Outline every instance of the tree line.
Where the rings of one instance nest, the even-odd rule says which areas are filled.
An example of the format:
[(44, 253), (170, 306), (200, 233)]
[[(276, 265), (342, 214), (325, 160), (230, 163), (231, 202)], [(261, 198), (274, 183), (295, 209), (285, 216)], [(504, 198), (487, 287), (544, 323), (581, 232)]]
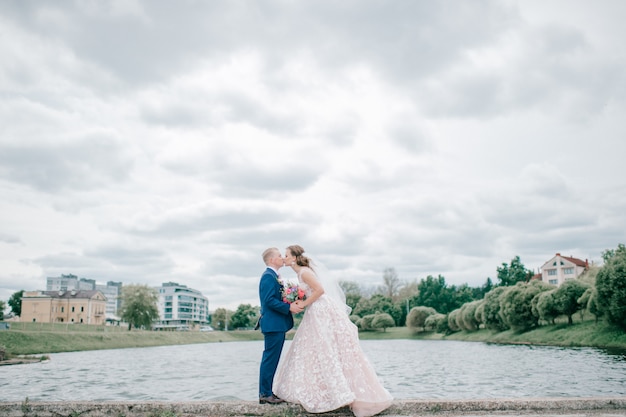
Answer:
[[(477, 287), (449, 285), (441, 274), (436, 277), (430, 275), (420, 280), (406, 283), (401, 282), (394, 268), (384, 269), (383, 284), (368, 295), (368, 290), (353, 282), (345, 281), (340, 284), (346, 295), (346, 303), (352, 308), (351, 319), (362, 330), (375, 330), (398, 326), (407, 326), (417, 331), (428, 330), (447, 333), (463, 330), (470, 331), (483, 327), (496, 331), (512, 329), (522, 331), (544, 324), (553, 324), (558, 317), (566, 317), (569, 324), (573, 324), (573, 317), (577, 312), (583, 317), (587, 312), (593, 315), (597, 321), (604, 319), (626, 330), (626, 246), (619, 244), (615, 250), (606, 250), (601, 254), (605, 264), (601, 267), (592, 266), (579, 278), (566, 281), (558, 287), (538, 280), (532, 280), (534, 273), (525, 267), (518, 255), (508, 263), (502, 263), (497, 269), (497, 282), (487, 278), (484, 284)], [(213, 326), (217, 329), (250, 328), (258, 317), (260, 307), (242, 303), (235, 312), (220, 308), (213, 313)]]
[[(346, 303), (352, 308), (351, 319), (362, 330), (374, 330), (405, 325), (417, 331), (431, 330), (446, 333), (462, 330), (471, 331), (483, 327), (497, 331), (510, 329), (526, 330), (542, 324), (554, 323), (556, 318), (564, 315), (571, 324), (573, 314), (589, 312), (598, 320), (603, 319), (626, 330), (626, 246), (619, 244), (615, 250), (605, 250), (602, 255), (605, 264), (601, 267), (592, 267), (577, 279), (568, 280), (559, 287), (531, 279), (533, 272), (525, 268), (518, 256), (496, 268), (497, 278), (496, 284), (489, 278), (479, 287), (449, 285), (441, 274), (436, 277), (429, 275), (418, 282), (401, 282), (394, 268), (386, 268), (383, 273), (383, 284), (372, 291), (349, 280), (340, 283), (346, 295)], [(159, 318), (157, 306), (158, 295), (154, 289), (144, 285), (129, 285), (122, 288), (122, 302), (121, 319), (132, 327), (149, 329)], [(235, 311), (222, 308), (216, 309), (210, 317), (210, 323), (217, 330), (249, 329), (253, 327), (259, 315), (260, 307), (249, 304), (240, 304)], [(8, 301), (13, 313), (20, 316), (22, 291), (18, 291)], [(301, 318), (301, 314), (296, 317), (296, 322)], [(4, 307), (4, 302), (0, 301), (0, 307)], [(2, 312), (5, 308), (0, 308), (0, 320)]]
[(583, 317), (587, 312), (593, 315), (596, 321), (604, 320), (626, 331), (626, 246), (619, 244), (616, 250), (607, 250), (603, 252), (604, 265), (600, 267), (591, 267), (579, 278), (566, 281), (558, 287), (539, 281), (503, 281), (486, 293), (482, 299), (469, 301), (446, 314), (428, 306), (418, 306), (412, 309), (407, 318), (407, 326), (418, 331), (432, 330), (442, 333), (448, 333), (462, 330), (473, 331), (482, 327), (496, 331), (508, 330), (525, 331), (544, 324), (554, 324), (557, 317), (566, 317), (569, 325), (573, 323), (573, 315), (578, 313)]

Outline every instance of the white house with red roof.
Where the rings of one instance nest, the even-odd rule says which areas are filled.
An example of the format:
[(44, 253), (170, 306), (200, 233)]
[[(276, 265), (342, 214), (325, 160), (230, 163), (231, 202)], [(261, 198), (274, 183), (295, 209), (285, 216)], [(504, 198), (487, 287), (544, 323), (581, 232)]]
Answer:
[(553, 285), (558, 286), (564, 282), (571, 279), (575, 279), (588, 269), (589, 265), (587, 260), (583, 260), (576, 258), (563, 256), (559, 253), (556, 253), (556, 255), (544, 264), (541, 268), (541, 277), (542, 281)]

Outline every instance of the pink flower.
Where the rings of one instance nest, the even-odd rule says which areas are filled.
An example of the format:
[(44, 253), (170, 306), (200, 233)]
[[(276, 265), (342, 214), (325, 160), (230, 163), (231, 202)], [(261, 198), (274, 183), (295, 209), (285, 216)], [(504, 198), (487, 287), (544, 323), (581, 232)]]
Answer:
[(298, 300), (305, 300), (306, 298), (305, 292), (299, 288), (297, 284), (287, 283), (281, 290), (283, 301), (288, 303), (292, 303)]

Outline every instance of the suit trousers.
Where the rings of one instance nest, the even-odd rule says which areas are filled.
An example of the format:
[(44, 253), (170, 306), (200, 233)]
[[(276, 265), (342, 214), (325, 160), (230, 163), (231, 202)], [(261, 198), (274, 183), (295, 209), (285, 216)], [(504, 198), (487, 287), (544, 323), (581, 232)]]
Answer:
[(260, 366), (259, 389), (259, 397), (267, 397), (273, 395), (273, 381), (280, 358), (285, 339), (285, 332), (269, 332), (264, 334), (264, 349)]

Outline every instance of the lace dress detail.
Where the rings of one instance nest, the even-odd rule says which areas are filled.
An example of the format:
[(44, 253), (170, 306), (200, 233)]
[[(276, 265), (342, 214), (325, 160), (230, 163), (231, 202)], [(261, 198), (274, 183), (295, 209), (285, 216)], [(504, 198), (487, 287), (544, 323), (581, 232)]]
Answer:
[[(389, 407), (392, 402), (392, 397), (382, 385), (372, 366), (360, 347), (357, 328), (350, 320), (344, 309), (339, 303), (326, 295), (322, 295), (306, 309), (304, 316), (287, 352), (281, 358), (274, 382), (274, 391), (277, 396), (289, 402), (301, 404), (307, 412), (316, 413), (327, 412), (348, 405), (356, 417), (365, 417), (377, 414)], [(298, 275), (299, 284), (308, 297), (312, 291), (301, 279), (302, 269)]]

